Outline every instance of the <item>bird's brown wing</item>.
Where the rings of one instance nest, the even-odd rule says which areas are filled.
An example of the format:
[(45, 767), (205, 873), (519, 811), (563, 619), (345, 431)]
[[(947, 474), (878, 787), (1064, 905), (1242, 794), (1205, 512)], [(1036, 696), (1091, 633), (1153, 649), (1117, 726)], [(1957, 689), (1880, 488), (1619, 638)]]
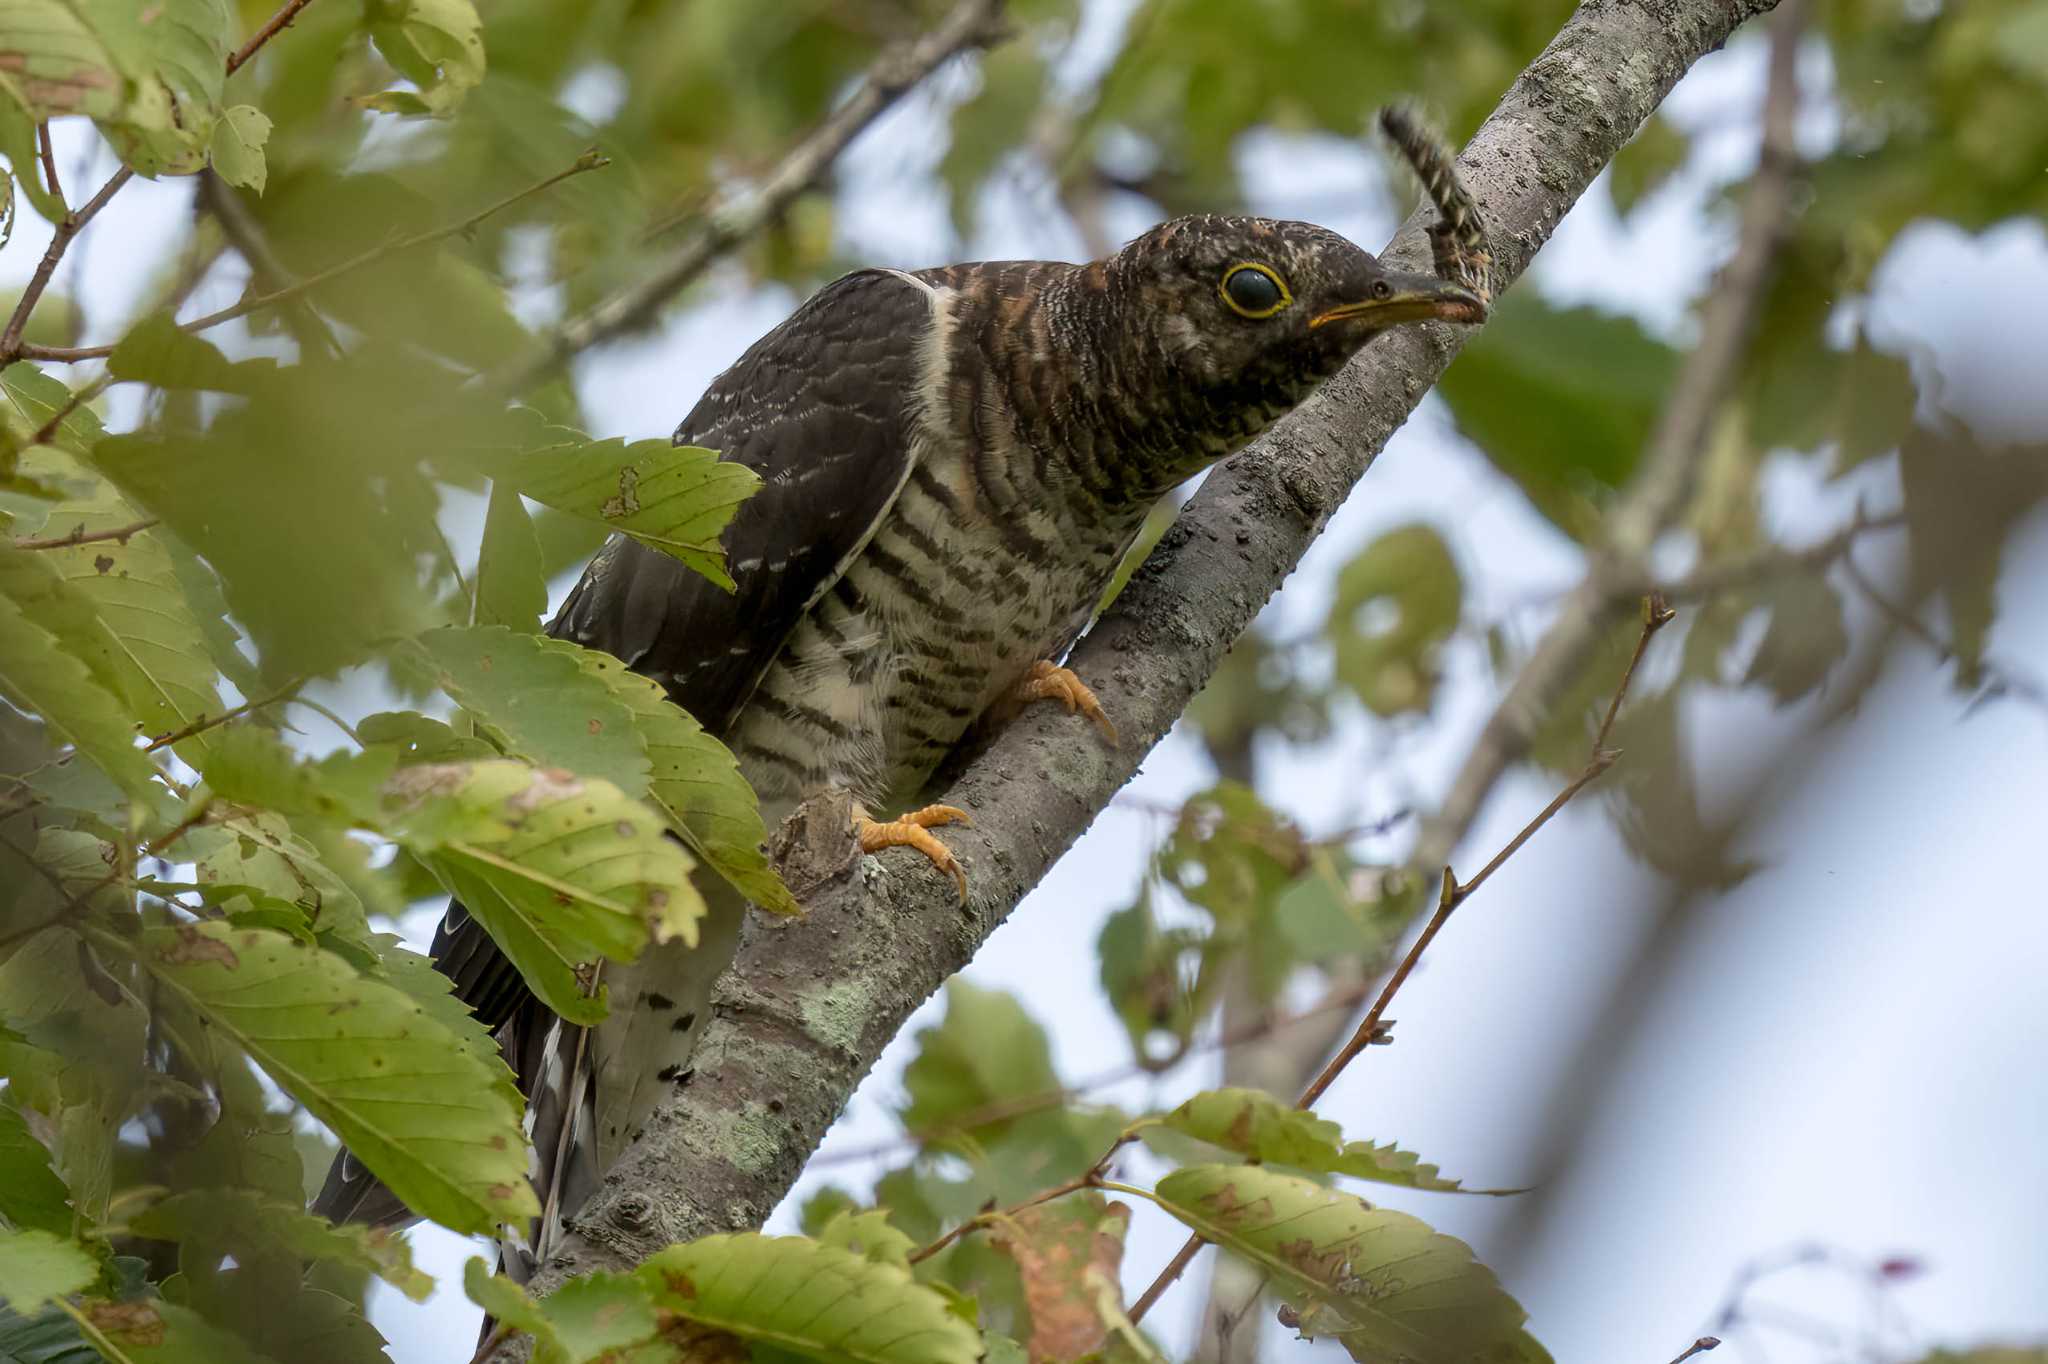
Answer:
[[(678, 561), (622, 536), (614, 536), (594, 559), (546, 631), (609, 653), (658, 683), (708, 730), (722, 736), (810, 605), (838, 579), (902, 489), (913, 458), (911, 435), (933, 315), (929, 289), (896, 271), (869, 270), (845, 276), (819, 292), (718, 377), (675, 432), (675, 444), (708, 447), (761, 475), (762, 487), (741, 506), (723, 539), (735, 590), (729, 593)], [(438, 928), (430, 956), (499, 1041), (530, 1099), (553, 1020), (474, 918), (456, 901)], [(313, 1207), (334, 1220), (399, 1221), (406, 1211), (343, 1151)]]

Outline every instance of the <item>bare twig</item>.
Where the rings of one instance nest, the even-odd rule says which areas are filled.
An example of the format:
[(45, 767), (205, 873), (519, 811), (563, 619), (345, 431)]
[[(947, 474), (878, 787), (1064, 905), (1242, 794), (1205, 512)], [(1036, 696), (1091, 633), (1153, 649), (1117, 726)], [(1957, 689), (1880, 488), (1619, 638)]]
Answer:
[[(1468, 882), (1460, 884), (1449, 865), (1443, 867), (1438, 906), (1388, 980), (1351, 1037), (1303, 1091), (1295, 1106), (1310, 1110), (1347, 1066), (1380, 1036), (1386, 1011), (1452, 913), (1574, 798), (1612, 765), (1617, 755), (1604, 747), (1610, 728), (1628, 692), (1639, 663), (1653, 636), (1676, 615), (1662, 599), (1654, 595), (1643, 600), (1643, 624), (1636, 646), (1611, 699), (1605, 721), (1594, 738), (1585, 765), (1577, 775)], [(1130, 1308), (1131, 1321), (1139, 1321), (1187, 1267), (1205, 1241), (1199, 1234), (1190, 1236), (1173, 1259)]]
[(1681, 1364), (1697, 1355), (1711, 1351), (1719, 1347), (1721, 1341), (1716, 1337), (1709, 1335), (1698, 1338), (1693, 1344), (1672, 1360), (1670, 1364)]
[(696, 220), (689, 238), (645, 279), (617, 293), (555, 329), (532, 358), (492, 380), (494, 390), (518, 394), (544, 378), (578, 352), (644, 323), (724, 252), (779, 218), (792, 201), (819, 181), (847, 145), (894, 102), (949, 58), (966, 50), (987, 45), (1001, 37), (1003, 0), (961, 0), (934, 29), (910, 44), (889, 49), (876, 60), (855, 92), (834, 110), (745, 195), (715, 203)]
[(216, 716), (199, 718), (180, 728), (155, 738), (144, 748), (144, 752), (152, 752), (226, 723), (256, 710), (293, 699), (295, 693), (309, 679), (299, 676), (270, 695), (253, 701), (247, 701)]
[[(610, 159), (593, 149), (583, 153), (573, 164), (462, 219), (432, 229), (395, 238), (290, 285), (244, 299), (231, 306), (178, 325), (187, 333), (198, 332), (292, 299), (397, 253), (468, 232), (485, 220), (576, 175), (607, 166)], [(113, 345), (86, 347), (20, 347), (20, 353), (26, 358), (65, 362), (103, 358), (112, 353)]]
[(62, 204), (63, 196), (55, 159), (52, 138), (48, 121), (37, 124), (38, 141), (47, 189), (50, 195)]
[[(12, 547), (17, 550), (34, 551), (60, 549), (98, 542), (117, 541), (125, 545), (130, 538), (159, 524), (159, 518), (146, 518), (123, 526), (100, 531), (86, 532), (82, 524), (70, 533), (61, 536), (40, 538), (30, 537), (13, 540)], [(51, 418), (51, 425), (61, 422), (64, 413), (60, 412), (57, 417)], [(35, 444), (47, 438), (40, 430)]]
[(310, 4), (312, 0), (289, 0), (268, 20), (235, 52), (226, 59), (226, 73), (231, 76), (251, 59), (267, 42), (296, 18), (298, 14)]

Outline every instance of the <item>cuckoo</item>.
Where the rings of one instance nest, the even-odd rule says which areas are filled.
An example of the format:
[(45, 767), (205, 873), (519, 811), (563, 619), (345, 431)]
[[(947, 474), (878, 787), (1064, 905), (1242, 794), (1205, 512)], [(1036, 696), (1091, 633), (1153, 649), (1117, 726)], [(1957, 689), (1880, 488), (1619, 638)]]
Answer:
[[(1394, 271), (1335, 232), (1299, 222), (1200, 215), (1169, 221), (1094, 263), (992, 262), (923, 270), (863, 269), (826, 286), (716, 379), (675, 433), (676, 443), (710, 447), (762, 479), (725, 534), (730, 593), (660, 553), (618, 535), (600, 550), (548, 629), (641, 671), (731, 748), (771, 823), (801, 800), (832, 788), (851, 793), (860, 848), (925, 858), (966, 895), (968, 878), (934, 830), (965, 817), (947, 806), (916, 806), (922, 788), (962, 737), (1035, 700), (1055, 700), (1114, 738), (1114, 727), (1085, 683), (1061, 665), (1153, 505), (1184, 480), (1238, 450), (1389, 328), (1431, 320), (1474, 324), (1486, 315), (1483, 295), (1442, 277)], [(530, 1099), (546, 1220), (574, 1206), (652, 1103), (653, 1076), (682, 1076), (712, 978), (730, 959), (742, 906), (722, 906), (698, 950), (653, 949), (628, 972), (607, 974), (614, 1019), (573, 1046), (459, 904), (444, 921), (432, 954), (501, 1042)], [(359, 1166), (340, 1159), (318, 1204), (330, 1216), (387, 1220), (405, 1215)]]

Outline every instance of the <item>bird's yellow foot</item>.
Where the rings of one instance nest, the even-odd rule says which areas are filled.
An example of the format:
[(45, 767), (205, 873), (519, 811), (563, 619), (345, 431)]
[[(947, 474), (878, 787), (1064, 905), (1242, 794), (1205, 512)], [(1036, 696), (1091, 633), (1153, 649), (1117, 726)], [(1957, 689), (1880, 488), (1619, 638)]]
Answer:
[(967, 900), (967, 880), (964, 872), (949, 850), (928, 830), (933, 827), (973, 823), (966, 812), (946, 805), (934, 804), (906, 814), (892, 821), (875, 821), (857, 810), (852, 821), (863, 854), (875, 853), (891, 847), (904, 846), (914, 848), (955, 881), (962, 904)]
[(1048, 660), (1042, 660), (1034, 664), (1012, 694), (1012, 700), (1019, 705), (1049, 699), (1059, 701), (1069, 714), (1082, 714), (1095, 724), (1112, 746), (1119, 744), (1118, 732), (1091, 689), (1073, 672)]

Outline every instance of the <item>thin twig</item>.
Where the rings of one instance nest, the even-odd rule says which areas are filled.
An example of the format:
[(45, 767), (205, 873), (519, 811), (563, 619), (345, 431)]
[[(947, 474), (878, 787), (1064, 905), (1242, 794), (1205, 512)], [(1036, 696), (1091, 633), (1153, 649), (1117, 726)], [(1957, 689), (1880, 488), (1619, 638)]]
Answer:
[[(1443, 867), (1438, 906), (1392, 974), (1349, 1040), (1302, 1092), (1295, 1106), (1309, 1110), (1352, 1061), (1380, 1037), (1386, 1011), (1413, 972), (1420, 959), (1456, 909), (1588, 785), (1612, 765), (1617, 755), (1604, 747), (1608, 734), (1650, 641), (1676, 614), (1655, 595), (1644, 600), (1642, 633), (1610, 701), (1606, 719), (1594, 739), (1584, 768), (1468, 882), (1460, 884), (1449, 865)], [(1172, 1260), (1130, 1308), (1132, 1322), (1140, 1320), (1187, 1267), (1205, 1242), (1199, 1234), (1190, 1236)]]
[(1698, 1338), (1693, 1344), (1672, 1360), (1670, 1364), (1684, 1364), (1688, 1360), (1698, 1355), (1718, 1348), (1721, 1343), (1719, 1338), (1710, 1335)]
[(236, 719), (253, 711), (292, 699), (294, 694), (308, 679), (300, 676), (268, 696), (252, 701), (247, 701), (214, 717), (202, 717), (178, 729), (155, 738), (144, 748), (143, 752), (152, 752)]
[[(66, 535), (45, 538), (27, 537), (14, 540), (11, 545), (15, 550), (34, 551), (58, 549), (105, 541), (118, 541), (124, 545), (133, 536), (160, 524), (159, 518), (147, 518), (122, 526), (100, 531), (86, 532), (82, 525)], [(39, 431), (36, 443), (41, 443)], [(52, 421), (61, 421), (61, 415)]]
[(312, 0), (289, 0), (240, 48), (226, 59), (226, 73), (231, 76), (251, 59), (263, 45), (295, 19), (299, 12), (310, 4)]
[[(62, 204), (63, 196), (54, 155), (53, 143), (48, 120), (37, 124), (38, 141), (47, 189), (50, 195)], [(70, 216), (66, 208), (66, 217)]]
[[(0, 338), (0, 369), (22, 358), (56, 360), (94, 357), (110, 353), (111, 348), (89, 348), (89, 353), (72, 356), (65, 353), (79, 348), (26, 347), (21, 340), (24, 328), (70, 244), (108, 202), (135, 175), (132, 169), (123, 165), (84, 206), (58, 224), (44, 256), (23, 292)], [(230, 77), (273, 36), (287, 25), (311, 0), (289, 0), (242, 48), (225, 58), (225, 72)], [(54, 165), (48, 169), (53, 192), (57, 192)], [(48, 142), (43, 143), (48, 156)]]
[(48, 419), (40, 426), (31, 438), (29, 445), (47, 444), (53, 439), (64, 422), (78, 409), (95, 398), (115, 381), (110, 373), (102, 373), (84, 386), (71, 392), (65, 403)]
[(936, 1240), (908, 1255), (908, 1262), (915, 1264), (934, 1256), (954, 1241), (974, 1230), (1053, 1200), (1094, 1186), (1098, 1177), (1095, 1168), (1085, 1174), (1038, 1193), (1010, 1207), (981, 1213), (946, 1232)]
[(904, 94), (950, 57), (969, 49), (985, 46), (1001, 37), (1003, 0), (961, 0), (935, 28), (910, 44), (885, 50), (869, 69), (861, 84), (746, 194), (716, 202), (696, 220), (690, 237), (645, 279), (618, 292), (555, 329), (532, 358), (489, 380), (492, 390), (517, 395), (548, 376), (574, 354), (642, 324), (728, 250), (778, 219), (791, 203), (820, 180), (849, 143)]
[[(574, 176), (610, 165), (610, 159), (593, 149), (583, 153), (575, 163), (460, 220), (428, 230), (393, 239), (285, 287), (244, 299), (226, 308), (179, 325), (184, 332), (195, 333), (290, 300), (394, 254), (468, 232), (487, 219)], [(86, 347), (20, 347), (20, 353), (27, 358), (66, 363), (106, 357), (112, 353), (113, 345)]]

